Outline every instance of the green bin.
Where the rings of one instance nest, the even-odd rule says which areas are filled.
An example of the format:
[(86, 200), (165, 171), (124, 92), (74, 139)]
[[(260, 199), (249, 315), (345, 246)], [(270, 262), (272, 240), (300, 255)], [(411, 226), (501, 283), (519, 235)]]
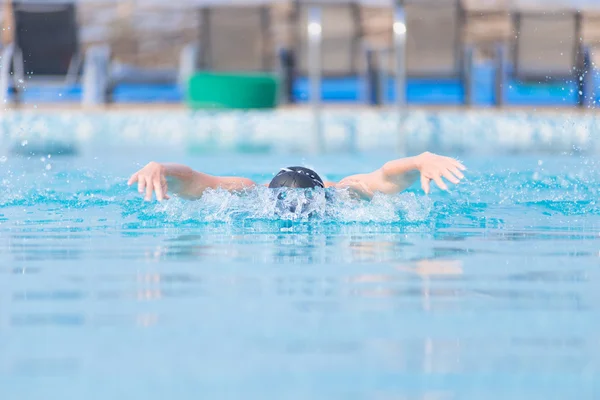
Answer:
[(207, 72), (197, 72), (189, 79), (186, 99), (188, 106), (193, 109), (271, 109), (276, 107), (279, 90), (279, 82), (276, 76), (271, 74), (249, 73), (229, 73)]

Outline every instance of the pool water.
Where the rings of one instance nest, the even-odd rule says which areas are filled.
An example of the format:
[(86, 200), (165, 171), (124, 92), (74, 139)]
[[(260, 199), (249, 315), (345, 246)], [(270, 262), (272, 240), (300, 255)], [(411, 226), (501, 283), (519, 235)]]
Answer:
[(303, 215), (276, 216), (267, 189), (258, 189), (241, 196), (215, 191), (192, 203), (176, 199), (161, 203), (145, 203), (125, 182), (130, 174), (151, 159), (185, 162), (199, 170), (216, 174), (244, 174), (265, 183), (282, 165), (309, 165), (330, 179), (376, 168), (395, 154), (366, 153), (311, 156), (228, 153), (198, 156), (120, 151), (82, 157), (2, 156), (0, 166), (0, 396), (3, 400), (42, 399), (423, 399), (600, 399), (600, 259), (600, 173), (595, 156), (546, 154), (460, 157), (469, 168), (467, 180), (447, 194), (436, 190), (427, 197), (416, 186), (398, 196), (378, 196), (370, 203), (339, 196), (311, 218)]

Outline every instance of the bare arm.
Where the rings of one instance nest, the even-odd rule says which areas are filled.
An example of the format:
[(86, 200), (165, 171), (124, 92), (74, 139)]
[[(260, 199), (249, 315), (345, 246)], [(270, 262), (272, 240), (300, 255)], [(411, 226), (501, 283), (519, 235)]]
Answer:
[(349, 189), (359, 196), (365, 198), (372, 198), (376, 192), (391, 194), (399, 193), (412, 185), (421, 175), (421, 185), (426, 194), (430, 192), (430, 181), (434, 180), (442, 190), (449, 190), (442, 177), (455, 184), (459, 183), (464, 176), (461, 171), (466, 169), (461, 163), (451, 158), (429, 153), (424, 153), (417, 156), (394, 160), (386, 163), (380, 168), (370, 173), (354, 175), (342, 179), (335, 187)]
[(255, 186), (255, 183), (250, 179), (238, 177), (218, 177), (195, 171), (184, 165), (167, 163), (163, 164), (152, 162), (131, 176), (128, 182), (128, 186), (138, 182), (138, 192), (145, 193), (144, 200), (150, 201), (154, 192), (158, 201), (169, 198), (168, 194), (168, 185), (170, 182), (172, 191), (183, 198), (194, 199), (201, 197), (205, 190), (210, 188), (215, 189), (220, 188), (231, 191), (236, 191)]

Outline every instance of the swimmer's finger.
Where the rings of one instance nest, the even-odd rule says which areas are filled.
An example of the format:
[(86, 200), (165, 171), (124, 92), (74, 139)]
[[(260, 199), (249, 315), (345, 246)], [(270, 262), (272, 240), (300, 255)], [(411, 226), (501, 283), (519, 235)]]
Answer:
[(448, 187), (447, 186), (444, 182), (441, 176), (438, 176), (433, 179), (438, 187), (443, 190), (448, 191)]
[(143, 177), (138, 177), (138, 191), (141, 195), (144, 191), (146, 186), (146, 181), (144, 177), (142, 176)]
[(156, 199), (159, 201), (162, 201), (164, 197), (163, 190), (163, 188), (160, 182), (161, 181), (156, 180), (153, 182), (156, 195)]
[(152, 200), (153, 192), (153, 183), (149, 178), (146, 183), (146, 194), (143, 200), (150, 201)]
[(452, 164), (459, 169), (464, 171), (465, 170), (467, 169), (463, 164), (458, 161), (454, 159), (450, 159), (452, 160)]
[(446, 179), (454, 184), (457, 184), (461, 181), (451, 173), (450, 170), (445, 170), (444, 172), (443, 170), (443, 175)]
[(430, 188), (430, 179), (425, 177), (426, 176), (421, 175), (421, 186), (425, 193), (428, 194), (429, 194)]
[(464, 173), (463, 175), (457, 167), (450, 167), (450, 171), (459, 179), (463, 179), (464, 177)]
[(161, 185), (163, 193), (163, 198), (167, 200), (171, 198), (170, 197), (168, 194), (168, 185), (166, 179), (163, 177), (161, 180)]
[(138, 177), (138, 173), (133, 174), (129, 179), (127, 183), (129, 187), (130, 186), (136, 181)]

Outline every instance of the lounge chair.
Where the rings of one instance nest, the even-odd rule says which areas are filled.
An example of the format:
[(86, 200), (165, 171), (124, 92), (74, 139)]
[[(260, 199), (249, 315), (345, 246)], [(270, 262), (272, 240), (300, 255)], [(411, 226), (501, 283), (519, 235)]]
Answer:
[[(404, 70), (406, 85), (405, 99), (409, 102), (432, 104), (472, 104), (471, 78), (472, 62), (472, 50), (464, 44), (462, 33), (465, 15), (460, 0), (400, 0), (399, 6), (404, 10), (406, 39), (404, 50)], [(389, 83), (387, 77), (396, 75), (394, 62), (395, 52), (393, 42), (394, 7), (382, 7), (380, 12), (385, 13), (388, 22), (382, 24), (385, 30), (386, 42), (380, 50), (381, 57), (380, 62), (382, 85), (387, 93), (386, 97), (391, 98), (395, 91)]]
[(355, 1), (344, 2), (343, 1), (321, 1), (302, 1), (296, 3), (296, 18), (294, 51), (296, 62), (296, 73), (299, 77), (295, 89), (295, 96), (300, 100), (305, 100), (309, 97), (308, 92), (309, 82), (307, 76), (309, 75), (308, 52), (309, 40), (307, 30), (309, 22), (309, 13), (312, 6), (320, 8), (321, 28), (321, 55), (322, 95), (323, 101), (351, 101), (364, 100), (365, 90), (368, 86), (368, 82), (362, 81), (367, 70), (366, 47), (364, 39), (359, 3)]
[(270, 14), (268, 5), (259, 6), (231, 6), (203, 8), (199, 10), (200, 16), (200, 27), (201, 31), (198, 64), (200, 68), (222, 71), (262, 71), (274, 69), (274, 46), (270, 44)]
[[(81, 81), (84, 61), (80, 48), (75, 4), (71, 2), (50, 2), (12, 1), (12, 8), (14, 19), (14, 42), (4, 48), (0, 68), (0, 90), (4, 101), (19, 103), (23, 100), (23, 92), (29, 88), (50, 87), (63, 87), (65, 93), (74, 94), (73, 98), (78, 98), (76, 85)], [(103, 68), (108, 68), (108, 63), (105, 59), (110, 53), (95, 46), (89, 51), (91, 56), (87, 64), (96, 68), (90, 68), (96, 79), (85, 79), (86, 84), (92, 87), (83, 87), (84, 97), (86, 91), (98, 96), (97, 101), (102, 102), (105, 92), (97, 87), (107, 82), (103, 77), (106, 71), (99, 71)]]

